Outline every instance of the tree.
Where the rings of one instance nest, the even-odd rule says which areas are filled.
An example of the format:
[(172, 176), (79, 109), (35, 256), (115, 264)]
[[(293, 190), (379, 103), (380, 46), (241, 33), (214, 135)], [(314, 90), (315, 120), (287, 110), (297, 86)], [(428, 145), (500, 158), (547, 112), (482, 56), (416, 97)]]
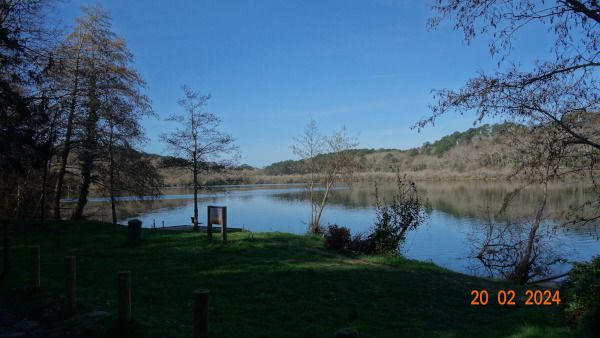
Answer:
[[(124, 40), (120, 38), (111, 30), (110, 17), (107, 12), (99, 7), (83, 7), (84, 17), (77, 19), (76, 31), (69, 38), (75, 41), (68, 44), (75, 46), (75, 52), (79, 57), (74, 69), (74, 78), (79, 78), (81, 72), (81, 84), (77, 86), (73, 85), (73, 96), (70, 103), (77, 106), (77, 90), (82, 89), (81, 107), (82, 113), (79, 117), (78, 126), (80, 134), (79, 147), (77, 154), (79, 161), (81, 180), (78, 201), (72, 218), (82, 218), (88, 195), (90, 186), (94, 180), (93, 171), (104, 150), (101, 146), (100, 139), (104, 137), (110, 146), (109, 163), (114, 158), (112, 152), (116, 135), (115, 128), (120, 128), (121, 138), (130, 142), (143, 139), (143, 134), (138, 124), (139, 117), (152, 115), (148, 98), (140, 92), (145, 84), (142, 78), (131, 66), (133, 57)], [(111, 163), (109, 173), (114, 174), (114, 167)], [(68, 157), (64, 150), (62, 158)], [(102, 123), (106, 128), (101, 128)]]
[(220, 156), (227, 154), (234, 154), (237, 150), (232, 137), (218, 130), (222, 121), (214, 114), (204, 111), (207, 101), (211, 99), (209, 95), (201, 95), (187, 86), (183, 86), (184, 95), (178, 102), (185, 112), (184, 115), (172, 115), (166, 120), (178, 123), (179, 127), (169, 133), (162, 134), (161, 138), (171, 152), (173, 156), (186, 159), (188, 169), (192, 172), (194, 195), (194, 230), (198, 230), (198, 191), (201, 187), (198, 178), (201, 173), (209, 170), (214, 162), (226, 166), (232, 163)]
[(18, 217), (25, 215), (25, 210), (34, 210), (45, 202), (44, 190), (47, 177), (47, 166), (51, 153), (53, 137), (54, 118), (50, 109), (52, 105), (52, 94), (49, 90), (46, 79), (47, 70), (52, 65), (52, 57), (50, 51), (53, 47), (53, 31), (45, 22), (51, 3), (44, 0), (29, 0), (19, 1), (5, 0), (0, 3), (0, 174), (0, 181), (3, 188), (4, 201), (3, 210), (7, 215)]
[(63, 195), (62, 191), (65, 178), (67, 171), (68, 160), (72, 150), (75, 124), (77, 118), (81, 113), (82, 109), (81, 105), (83, 84), (82, 58), (84, 43), (90, 36), (85, 33), (83, 24), (78, 24), (75, 29), (55, 51), (56, 63), (51, 69), (50, 76), (57, 90), (62, 91), (61, 104), (63, 110), (64, 124), (62, 130), (59, 162), (59, 166), (54, 190), (53, 211), (54, 219), (61, 220), (61, 199)]
[(146, 110), (146, 101), (137, 95), (133, 96), (139, 100), (130, 101), (119, 95), (108, 100), (102, 112), (102, 119), (99, 125), (99, 131), (100, 155), (104, 162), (98, 169), (101, 178), (99, 182), (110, 195), (112, 221), (116, 231), (117, 217), (117, 196), (127, 193), (134, 194), (142, 198), (149, 196), (156, 196), (160, 194), (159, 188), (162, 184), (162, 179), (156, 168), (134, 148), (135, 144), (143, 142), (144, 138), (143, 130), (139, 123), (140, 118), (149, 114), (149, 110)]
[[(358, 166), (356, 155), (351, 151), (357, 147), (358, 143), (354, 137), (349, 136), (344, 128), (327, 137), (320, 134), (316, 122), (312, 119), (300, 136), (295, 139), (296, 144), (292, 146), (292, 151), (300, 158), (303, 172), (308, 175), (307, 189), (311, 206), (311, 214), (309, 226), (309, 232), (314, 234), (323, 232), (320, 220), (331, 192), (340, 181), (350, 178)], [(320, 196), (316, 192), (322, 192)]]
[[(489, 51), (493, 57), (499, 57), (498, 68), (492, 73), (481, 72), (458, 90), (444, 89), (435, 92), (436, 103), (432, 107), (432, 114), (418, 122), (417, 127), (422, 128), (429, 124), (433, 124), (438, 117), (452, 111), (475, 112), (477, 122), (489, 117), (501, 118), (527, 127), (525, 134), (522, 128), (514, 128), (512, 143), (519, 145), (518, 155), (520, 164), (514, 174), (524, 178), (527, 184), (538, 184), (544, 188), (550, 180), (569, 175), (589, 179), (600, 192), (597, 176), (600, 153), (600, 87), (598, 68), (600, 64), (600, 4), (594, 0), (559, 0), (551, 2), (528, 0), (477, 1), (437, 0), (432, 9), (440, 15), (429, 20), (430, 27), (436, 27), (444, 20), (452, 20), (454, 28), (463, 32), (466, 43), (483, 34), (490, 34)], [(527, 68), (508, 62), (515, 36), (530, 25), (543, 25), (554, 38), (554, 43), (548, 57), (531, 61), (532, 66)], [(510, 278), (522, 283), (529, 278), (538, 240), (538, 233), (545, 206), (545, 196), (528, 227), (525, 245), (520, 246)], [(585, 202), (574, 215), (573, 221), (583, 223), (600, 219), (600, 199)], [(510, 194), (503, 208), (509, 204)], [(595, 209), (595, 213), (590, 213), (588, 209)]]
[(375, 185), (376, 209), (376, 222), (371, 232), (368, 236), (370, 251), (377, 253), (397, 253), (400, 244), (404, 242), (408, 232), (416, 229), (427, 220), (428, 216), (423, 202), (417, 191), (416, 184), (405, 176), (401, 177), (398, 171), (396, 179), (396, 190), (390, 200), (380, 199), (377, 187)]
[[(478, 34), (491, 33), (492, 37), (489, 43), (489, 50), (493, 57), (503, 50), (508, 50), (501, 57), (497, 71), (491, 74), (481, 73), (468, 81), (464, 87), (458, 90), (445, 89), (435, 92), (437, 103), (432, 106), (432, 114), (419, 122), (417, 126), (421, 128), (434, 122), (436, 118), (451, 111), (475, 111), (478, 122), (487, 117), (498, 117), (513, 120), (533, 126), (550, 125), (570, 139), (569, 147), (583, 146), (593, 151), (600, 151), (600, 135), (597, 124), (589, 125), (590, 119), (596, 119), (600, 108), (600, 97), (598, 71), (600, 64), (600, 33), (600, 4), (596, 1), (559, 0), (551, 3), (529, 0), (479, 1), (437, 0), (433, 8), (439, 15), (429, 20), (430, 27), (436, 27), (444, 19), (453, 20), (455, 29), (463, 31), (466, 42), (471, 42)], [(535, 23), (546, 26), (555, 36), (550, 60), (535, 60), (529, 70), (514, 64), (505, 65), (516, 34), (527, 26)], [(594, 116), (582, 118), (586, 114)]]

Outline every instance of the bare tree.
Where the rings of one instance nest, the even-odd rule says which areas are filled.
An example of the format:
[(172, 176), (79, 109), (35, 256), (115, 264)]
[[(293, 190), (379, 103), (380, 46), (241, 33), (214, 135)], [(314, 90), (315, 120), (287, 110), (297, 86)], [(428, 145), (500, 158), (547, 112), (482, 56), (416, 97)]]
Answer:
[(316, 186), (319, 182), (319, 176), (321, 169), (317, 160), (317, 156), (322, 155), (325, 151), (326, 142), (324, 136), (320, 134), (316, 122), (312, 119), (304, 130), (302, 134), (295, 139), (296, 144), (292, 146), (292, 150), (302, 161), (301, 165), (304, 173), (308, 174), (309, 181), (307, 185), (311, 209), (309, 228), (309, 232), (313, 233), (317, 233), (321, 230), (319, 226), (315, 221), (318, 213), (317, 208), (315, 193)]
[[(526, 126), (513, 132), (511, 140), (515, 146), (518, 166), (513, 174), (523, 179), (524, 185), (536, 185), (545, 190), (549, 181), (568, 176), (585, 178), (592, 182), (596, 191), (600, 191), (598, 180), (598, 159), (600, 155), (600, 82), (598, 70), (600, 66), (600, 5), (597, 1), (559, 0), (552, 2), (529, 0), (476, 1), (436, 0), (433, 9), (438, 15), (429, 21), (430, 27), (435, 27), (445, 20), (453, 21), (455, 29), (462, 31), (467, 44), (480, 35), (490, 35), (489, 49), (491, 56), (499, 58), (497, 69), (490, 73), (481, 72), (457, 90), (443, 89), (435, 92), (436, 104), (432, 106), (432, 114), (417, 123), (418, 129), (434, 123), (438, 117), (452, 111), (476, 113), (476, 122), (492, 117), (513, 121)], [(526, 282), (531, 276), (539, 248), (539, 233), (546, 205), (546, 192), (527, 225), (522, 245), (504, 244), (519, 248), (509, 278), (520, 283)], [(523, 67), (509, 61), (514, 39), (524, 28), (534, 24), (545, 25), (549, 34), (554, 34), (554, 44), (549, 54), (540, 55), (540, 59), (532, 60), (531, 67)], [(587, 212), (573, 212), (575, 222), (589, 222), (600, 219), (600, 198), (586, 202), (580, 209)], [(510, 194), (501, 210), (509, 206), (511, 198), (518, 190)], [(487, 245), (485, 252), (496, 253), (494, 246)]]
[(99, 137), (98, 141), (101, 146), (100, 157), (104, 162), (98, 168), (101, 179), (98, 183), (108, 192), (111, 204), (112, 221), (116, 231), (117, 217), (117, 197), (125, 193), (132, 193), (142, 197), (150, 196), (154, 197), (160, 194), (159, 188), (162, 180), (156, 168), (134, 148), (137, 144), (145, 141), (143, 130), (139, 123), (140, 117), (149, 115), (150, 111), (145, 99), (137, 96), (132, 96), (140, 100), (128, 100), (116, 93), (103, 105), (102, 114), (102, 119), (99, 124)]
[[(144, 79), (131, 67), (133, 57), (124, 40), (116, 35), (111, 29), (110, 16), (101, 6), (83, 8), (84, 14), (78, 21), (73, 34), (75, 53), (80, 56), (80, 66), (76, 66), (75, 71), (81, 72), (82, 84), (81, 113), (77, 122), (79, 142), (77, 153), (79, 161), (81, 180), (78, 201), (72, 218), (82, 218), (90, 187), (94, 180), (93, 172), (103, 152), (100, 141), (105, 131), (111, 133), (111, 128), (100, 128), (103, 123), (114, 126), (130, 126), (129, 130), (135, 132), (122, 134), (130, 141), (135, 138), (142, 139), (143, 135), (137, 123), (140, 117), (152, 114), (148, 98), (140, 91), (145, 85)], [(77, 105), (77, 92), (70, 103)], [(80, 74), (73, 74), (77, 79)]]
[(235, 154), (237, 148), (232, 137), (218, 130), (222, 121), (214, 114), (204, 111), (207, 101), (211, 99), (209, 95), (201, 95), (188, 87), (183, 86), (184, 96), (178, 102), (185, 112), (183, 115), (173, 115), (167, 120), (178, 123), (180, 127), (169, 133), (162, 134), (161, 138), (173, 155), (185, 159), (188, 169), (192, 172), (193, 178), (194, 200), (194, 230), (198, 230), (198, 191), (201, 187), (197, 176), (210, 169), (213, 164), (218, 163), (226, 165), (231, 161), (224, 160), (221, 156), (227, 154)]
[(327, 203), (330, 194), (337, 184), (344, 180), (348, 181), (358, 166), (353, 150), (357, 147), (358, 143), (354, 137), (349, 136), (345, 127), (328, 137), (322, 135), (319, 131), (315, 121), (311, 120), (300, 136), (295, 139), (296, 144), (292, 146), (292, 150), (302, 161), (303, 172), (308, 176), (307, 186), (311, 208), (311, 214), (309, 228), (309, 233), (322, 233), (322, 228), (320, 220)]
[[(497, 70), (491, 74), (481, 73), (468, 81), (464, 87), (457, 90), (443, 89), (435, 92), (437, 103), (432, 106), (432, 114), (418, 122), (417, 127), (422, 128), (435, 122), (438, 117), (451, 111), (466, 112), (472, 111), (477, 114), (476, 122), (488, 117), (502, 118), (525, 124), (533, 128), (553, 128), (552, 134), (558, 143), (578, 154), (586, 154), (585, 161), (572, 161), (564, 173), (586, 175), (593, 180), (598, 188), (597, 179), (598, 167), (590, 167), (600, 152), (600, 82), (598, 70), (600, 66), (600, 4), (596, 1), (559, 0), (554, 2), (545, 2), (530, 0), (477, 1), (437, 0), (432, 8), (440, 15), (429, 20), (430, 27), (436, 27), (442, 20), (452, 20), (455, 28), (463, 32), (467, 43), (482, 34), (490, 34), (489, 50), (492, 56), (501, 55)], [(535, 60), (530, 68), (521, 67), (507, 61), (516, 35), (528, 25), (539, 24), (547, 26), (549, 34), (554, 34), (554, 43), (548, 60)]]
[(61, 106), (64, 111), (64, 120), (63, 130), (60, 141), (61, 142), (59, 151), (60, 155), (58, 172), (54, 190), (53, 213), (54, 219), (61, 220), (61, 200), (63, 193), (63, 186), (67, 170), (68, 160), (72, 150), (73, 136), (75, 125), (75, 118), (81, 111), (80, 101), (83, 95), (82, 90), (82, 56), (84, 40), (87, 37), (83, 30), (84, 26), (78, 25), (72, 33), (68, 35), (66, 39), (55, 52), (56, 63), (51, 69), (50, 76), (57, 90), (62, 91)]

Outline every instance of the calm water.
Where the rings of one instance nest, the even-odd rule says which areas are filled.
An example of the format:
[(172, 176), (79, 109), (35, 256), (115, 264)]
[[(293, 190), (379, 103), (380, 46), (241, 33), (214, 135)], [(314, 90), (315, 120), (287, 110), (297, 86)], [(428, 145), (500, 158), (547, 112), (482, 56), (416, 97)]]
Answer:
[[(487, 210), (496, 210), (501, 205), (504, 195), (514, 187), (506, 183), (466, 182), (447, 183), (433, 182), (420, 182), (418, 187), (422, 195), (431, 203), (432, 209), (428, 222), (417, 230), (409, 234), (401, 250), (406, 257), (435, 263), (456, 271), (478, 275), (486, 274), (478, 260), (469, 257), (472, 253), (472, 241), (486, 221)], [(223, 187), (204, 192), (199, 196), (200, 222), (206, 219), (206, 205), (222, 205), (228, 207), (228, 226), (243, 228), (255, 232), (276, 231), (305, 234), (310, 210), (304, 187), (296, 185), (261, 185), (247, 186)], [(190, 190), (174, 189), (165, 191), (161, 199), (151, 202), (142, 202), (124, 198), (119, 202), (120, 224), (132, 218), (141, 218), (144, 227), (151, 227), (154, 223), (158, 227), (189, 224), (193, 211), (193, 196)], [(349, 227), (353, 233), (369, 231), (375, 220), (375, 202), (373, 185), (363, 184), (335, 191), (322, 217), (322, 224), (333, 223)], [(593, 226), (572, 228), (557, 227), (553, 245), (563, 256), (573, 261), (586, 260), (600, 253), (599, 231)], [(564, 222), (562, 213), (571, 206), (583, 201), (590, 193), (584, 186), (557, 184), (551, 187), (546, 216), (550, 225)], [(512, 205), (509, 215), (497, 221), (512, 221), (530, 216), (539, 200), (540, 192), (533, 188), (519, 195)], [(109, 221), (110, 209), (104, 198), (90, 199), (89, 210), (90, 217)], [(381, 196), (391, 196), (393, 184), (382, 182), (379, 186)], [(568, 271), (569, 263), (553, 267), (552, 274)]]

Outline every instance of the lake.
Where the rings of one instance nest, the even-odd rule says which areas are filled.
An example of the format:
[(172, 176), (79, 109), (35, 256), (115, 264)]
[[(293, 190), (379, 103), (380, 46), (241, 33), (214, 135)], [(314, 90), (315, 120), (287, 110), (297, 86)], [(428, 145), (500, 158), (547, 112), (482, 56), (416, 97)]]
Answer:
[[(488, 210), (497, 210), (501, 205), (505, 195), (518, 186), (504, 182), (482, 182), (478, 181), (440, 182), (416, 182), (420, 193), (432, 206), (428, 222), (409, 234), (400, 250), (405, 257), (425, 261), (430, 261), (452, 270), (474, 275), (490, 275), (473, 255), (473, 240), (480, 234), (479, 230), (486, 225)], [(310, 211), (305, 188), (301, 185), (245, 185), (215, 187), (199, 195), (200, 222), (206, 220), (206, 205), (222, 205), (228, 207), (228, 225), (256, 232), (277, 231), (301, 234), (306, 232)], [(585, 185), (558, 183), (550, 186), (545, 225), (554, 231), (551, 241), (552, 246), (561, 256), (573, 261), (587, 260), (600, 253), (599, 233), (597, 226), (573, 227), (555, 226), (564, 222), (564, 211), (584, 201), (592, 193)], [(190, 218), (193, 214), (193, 192), (188, 189), (167, 189), (158, 201), (141, 201), (126, 196), (119, 201), (119, 222), (125, 224), (129, 219), (136, 218), (142, 220), (144, 227), (158, 226), (191, 225)], [(336, 224), (350, 228), (352, 233), (367, 232), (375, 222), (375, 190), (373, 184), (363, 183), (335, 190), (322, 216), (322, 224)], [(496, 222), (512, 222), (532, 216), (541, 196), (541, 190), (527, 189), (518, 195), (510, 206), (506, 215), (496, 218)], [(91, 198), (87, 208), (89, 218), (110, 221), (110, 208), (105, 198)], [(393, 181), (378, 183), (381, 198), (390, 198), (394, 185)], [(570, 263), (561, 263), (552, 268), (551, 275), (568, 271)]]

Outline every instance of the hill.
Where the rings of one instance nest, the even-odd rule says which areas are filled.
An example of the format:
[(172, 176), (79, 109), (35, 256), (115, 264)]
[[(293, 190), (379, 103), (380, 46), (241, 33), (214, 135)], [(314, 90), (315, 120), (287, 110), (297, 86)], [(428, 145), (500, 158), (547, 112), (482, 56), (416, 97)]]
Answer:
[[(405, 150), (395, 149), (356, 149), (351, 151), (357, 156), (359, 163), (357, 179), (370, 179), (374, 177), (393, 177), (398, 170), (415, 178), (427, 179), (470, 178), (486, 179), (503, 177), (510, 172), (515, 162), (511, 153), (511, 149), (505, 131), (517, 125), (510, 123), (484, 125), (447, 135), (433, 142), (425, 142), (422, 146)], [(305, 182), (301, 160), (286, 160), (271, 164), (261, 169), (244, 164), (228, 169), (213, 163), (206, 165), (207, 173), (200, 176), (200, 185), (270, 183), (284, 183)], [(180, 158), (151, 154), (142, 154), (149, 158), (163, 176), (165, 186), (192, 186), (191, 172), (185, 167), (187, 161)], [(331, 154), (317, 156), (317, 159), (327, 158)]]
[[(426, 142), (420, 147), (405, 150), (393, 149), (358, 149), (353, 151), (358, 158), (360, 164), (359, 173), (379, 173), (394, 172), (398, 169), (402, 172), (421, 172), (425, 175), (436, 173), (453, 173), (457, 174), (472, 173), (480, 173), (498, 174), (507, 172), (513, 165), (507, 140), (504, 134), (507, 129), (516, 126), (511, 123), (484, 125), (461, 132), (456, 131), (433, 142)], [(270, 164), (262, 170), (265, 175), (293, 175), (302, 173), (302, 161), (287, 160)], [(331, 155), (320, 155), (326, 157)]]

